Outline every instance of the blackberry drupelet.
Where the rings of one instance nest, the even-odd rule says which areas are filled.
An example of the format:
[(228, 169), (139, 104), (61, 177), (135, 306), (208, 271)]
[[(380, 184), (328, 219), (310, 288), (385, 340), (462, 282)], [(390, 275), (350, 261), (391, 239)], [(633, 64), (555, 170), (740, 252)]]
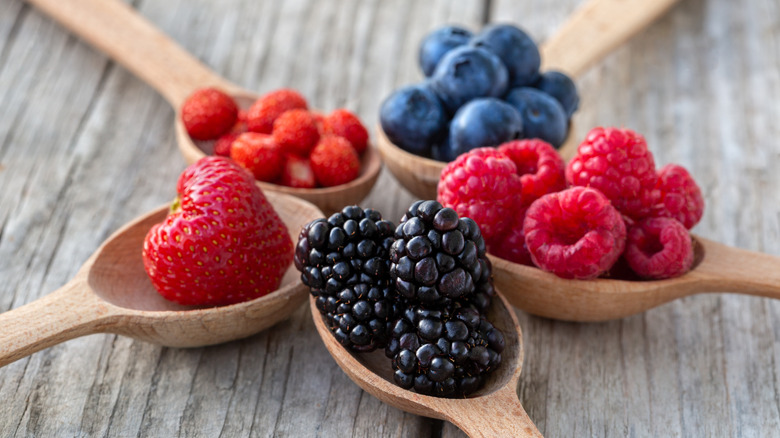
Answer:
[(357, 206), (349, 206), (325, 219), (320, 219), (310, 222), (300, 232), (294, 258), (296, 267), (301, 273), (302, 282), (310, 288), (318, 309), (325, 317), (327, 324), (340, 344), (356, 351), (369, 351), (386, 346), (390, 324), (397, 315), (398, 304), (389, 278), (389, 248), (393, 241), (393, 223), (382, 219), (380, 212), (370, 209), (364, 210)]
[(454, 209), (443, 207), (438, 201), (416, 201), (408, 210), (395, 230), (395, 240), (390, 249), (390, 276), (399, 296), (421, 304), (430, 309), (447, 306), (456, 299), (474, 304), (480, 312), (486, 310), (494, 293), (491, 276), (492, 267), (485, 254), (485, 243), (477, 223), (469, 218), (460, 218)]
[(392, 359), (395, 383), (405, 389), (413, 389), (418, 393), (443, 397), (456, 397), (468, 395), (481, 387), (486, 375), (498, 367), (502, 358), (501, 354), (505, 346), (503, 334), (496, 328), (475, 307), (462, 305), (457, 300), (453, 305), (437, 310), (431, 310), (418, 306), (409, 306), (392, 325), (391, 338), (385, 350), (386, 356)]

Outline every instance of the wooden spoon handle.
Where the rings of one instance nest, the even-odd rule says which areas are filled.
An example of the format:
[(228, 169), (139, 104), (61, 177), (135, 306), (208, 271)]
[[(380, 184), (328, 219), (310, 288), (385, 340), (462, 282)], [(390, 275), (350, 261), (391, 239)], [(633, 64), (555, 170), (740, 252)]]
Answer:
[(697, 238), (704, 248), (704, 260), (692, 273), (698, 276), (701, 280), (696, 286), (695, 292), (731, 292), (775, 298), (780, 298), (780, 257), (736, 248), (698, 237)]
[(560, 70), (573, 76), (578, 76), (593, 64), (659, 17), (680, 0), (589, 0), (576, 11), (556, 33), (541, 46), (541, 53), (544, 70), (551, 69)]
[(220, 88), (230, 93), (234, 92), (236, 87), (217, 75), (138, 14), (134, 9), (119, 0), (27, 0), (77, 35), (121, 64), (162, 94), (176, 110), (188, 95), (198, 88), (212, 86)]
[(470, 437), (475, 438), (516, 437), (543, 437), (537, 429), (521, 404), (515, 392), (515, 385), (509, 385), (489, 395), (481, 397), (474, 403), (464, 399), (463, 408), (456, 412), (446, 413), (447, 419), (458, 427)]
[(0, 314), (0, 367), (48, 347), (81, 336), (100, 332), (110, 313), (108, 306), (98, 301), (88, 290), (81, 281), (73, 280), (58, 290), (29, 304)]

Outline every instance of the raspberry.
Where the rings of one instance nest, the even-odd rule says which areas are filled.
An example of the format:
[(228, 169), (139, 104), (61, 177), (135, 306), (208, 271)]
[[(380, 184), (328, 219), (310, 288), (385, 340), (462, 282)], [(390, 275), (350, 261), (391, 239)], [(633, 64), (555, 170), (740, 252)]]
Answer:
[(360, 174), (360, 163), (359, 158), (354, 149), (348, 141), (342, 137), (327, 135), (321, 138), (311, 153), (310, 160), (313, 172), (318, 183), (322, 186), (328, 187), (343, 184), (353, 180)]
[(283, 156), (279, 146), (270, 135), (248, 132), (240, 135), (232, 144), (230, 152), (232, 159), (252, 173), (256, 179), (260, 181), (271, 182), (278, 178), (283, 168)]
[(337, 109), (328, 115), (325, 119), (326, 132), (346, 138), (352, 145), (358, 154), (362, 154), (365, 150), (368, 144), (369, 135), (367, 130), (356, 115), (345, 109)]
[(651, 216), (656, 217), (667, 217), (676, 219), (689, 229), (698, 223), (703, 214), (704, 206), (704, 200), (700, 189), (695, 181), (684, 167), (672, 164), (668, 164), (657, 171), (658, 179), (656, 186), (660, 198), (658, 203), (654, 205)]
[(460, 217), (469, 217), (478, 223), (486, 242), (504, 232), (508, 226), (507, 215), (514, 214), (520, 201), (517, 195), (521, 189), (521, 181), (515, 165), (509, 157), (494, 148), (487, 147), (474, 149), (459, 156), (442, 170), (437, 190), (437, 199), (443, 206), (453, 208)]
[(301, 109), (294, 109), (284, 113), (276, 119), (273, 125), (273, 137), (285, 152), (295, 153), (307, 158), (311, 151), (317, 143), (320, 135), (315, 119), (307, 110)]
[(647, 218), (630, 227), (628, 232), (625, 253), (625, 258), (633, 271), (642, 278), (651, 279), (659, 279), (670, 278), (681, 275), (691, 269), (693, 261), (693, 249), (690, 234), (683, 224), (672, 218), (658, 217), (660, 218)]
[(524, 225), (527, 246), (533, 261), (540, 268), (554, 273), (563, 278), (588, 279), (594, 278), (609, 270), (624, 250), (626, 236), (626, 228), (622, 217), (603, 194), (596, 189), (581, 187), (573, 187), (562, 191), (544, 195), (532, 204), (526, 214)]
[(214, 155), (223, 156), (229, 157), (232, 144), (235, 140), (239, 137), (240, 133), (229, 132), (219, 137), (215, 143), (214, 148)]
[(566, 179), (570, 185), (596, 188), (609, 198), (615, 207), (623, 214), (634, 219), (640, 219), (648, 215), (654, 202), (654, 190), (656, 179), (654, 160), (642, 136), (628, 129), (606, 128), (597, 127), (590, 131), (583, 142), (579, 145), (577, 153), (566, 168)]
[(566, 183), (564, 169), (564, 161), (551, 144), (539, 139), (527, 139), (525, 140), (517, 140), (503, 144), (498, 149), (509, 157), (515, 164), (521, 180), (521, 196), (522, 208), (527, 209), (533, 201), (546, 194), (566, 189)]
[(287, 154), (285, 158), (285, 163), (280, 182), (283, 185), (296, 188), (316, 188), (316, 180), (310, 163), (308, 159), (300, 157), (294, 154)]
[(249, 109), (246, 116), (247, 127), (249, 131), (267, 134), (272, 134), (274, 121), (285, 112), (294, 109), (307, 109), (307, 103), (304, 97), (294, 90), (290, 89), (280, 89), (271, 92), (259, 98)]
[(496, 256), (511, 262), (531, 266), (535, 266), (532, 260), (525, 241), (525, 234), (523, 225), (526, 213), (526, 209), (522, 209), (510, 217), (510, 224), (506, 232), (488, 243), (488, 252)]
[(227, 132), (235, 125), (238, 115), (238, 108), (232, 97), (219, 90), (212, 88), (198, 89), (186, 99), (181, 108), (181, 115), (182, 121), (190, 137), (196, 140), (213, 140)]

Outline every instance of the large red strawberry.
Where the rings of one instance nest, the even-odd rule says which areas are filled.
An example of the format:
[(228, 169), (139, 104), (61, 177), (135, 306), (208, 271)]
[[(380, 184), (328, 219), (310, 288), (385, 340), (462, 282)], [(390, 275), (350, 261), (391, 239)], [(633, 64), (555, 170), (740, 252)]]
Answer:
[(164, 222), (153, 226), (145, 238), (143, 250), (144, 266), (155, 288), (167, 299), (186, 305), (224, 305), (254, 299), (277, 289), (293, 257), (293, 246), (288, 230), (249, 173), (227, 158), (211, 156), (203, 158), (189, 167), (181, 174), (177, 186), (178, 196)]

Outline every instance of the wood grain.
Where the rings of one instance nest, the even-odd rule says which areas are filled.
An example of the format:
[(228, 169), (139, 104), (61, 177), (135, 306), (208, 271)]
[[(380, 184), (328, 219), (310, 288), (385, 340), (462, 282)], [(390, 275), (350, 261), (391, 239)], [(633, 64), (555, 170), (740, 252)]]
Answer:
[[(109, 234), (134, 217), (172, 199), (174, 181), (185, 164), (175, 145), (172, 108), (152, 89), (19, 0), (0, 1), (0, 187), (0, 310), (19, 307), (63, 285)], [(169, 349), (115, 335), (94, 335), (67, 342), (0, 368), (0, 436), (443, 436), (462, 436), (453, 425), (404, 413), (361, 391), (335, 364), (317, 336), (307, 308), (301, 307), (291, 319), (260, 335), (218, 346), (193, 349)], [(696, 234), (736, 247), (780, 255), (780, 144), (780, 5), (775, 1), (683, 0), (659, 21), (580, 76), (581, 103), (576, 130), (580, 138), (594, 125), (629, 126), (645, 135), (659, 165), (674, 162), (685, 165), (702, 185), (708, 207)], [(552, 321), (518, 312), (526, 353), (518, 393), (529, 416), (545, 436), (777, 436), (780, 425), (780, 301), (761, 298), (704, 294), (669, 303), (646, 313), (609, 323), (579, 324)], [(422, 79), (415, 63), (416, 45), (425, 33), (443, 23), (458, 22), (477, 29), (487, 11), (492, 20), (517, 22), (543, 42), (581, 1), (525, 1), (301, 0), (275, 1), (135, 0), (132, 6), (206, 65), (233, 82), (258, 93), (293, 85), (322, 110), (346, 107), (358, 112), (368, 126), (376, 126), (378, 106), (394, 87)], [(365, 203), (397, 220), (414, 198), (384, 171)]]

